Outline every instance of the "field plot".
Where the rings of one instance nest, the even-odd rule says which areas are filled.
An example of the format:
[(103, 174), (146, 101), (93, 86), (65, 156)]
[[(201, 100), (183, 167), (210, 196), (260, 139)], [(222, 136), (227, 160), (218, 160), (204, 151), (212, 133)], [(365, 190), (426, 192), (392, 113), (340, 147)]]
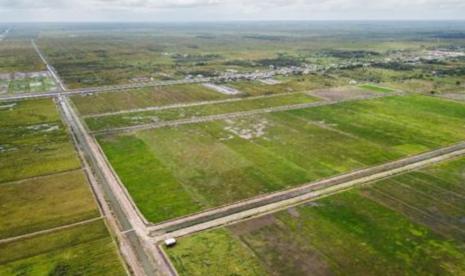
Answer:
[(1, 102), (0, 107), (0, 198), (1, 205), (0, 216), (0, 275), (60, 275), (75, 274), (113, 275), (124, 274), (124, 269), (120, 262), (115, 246), (102, 220), (88, 182), (74, 148), (67, 130), (61, 120), (55, 103), (50, 99), (12, 102)]
[(74, 223), (93, 218), (98, 217), (99, 213), (97, 209), (89, 187), (85, 178), (84, 173), (80, 170), (74, 171), (15, 182), (0, 184), (0, 199), (2, 206), (0, 213), (2, 220), (0, 223), (0, 239), (16, 236), (55, 227)]
[(233, 120), (228, 120), (158, 129), (127, 134), (97, 137), (111, 163), (146, 218), (154, 223), (200, 210), (233, 202), (266, 193), (297, 186), (307, 182), (365, 167), (379, 164), (454, 143), (465, 139), (465, 110), (463, 104), (422, 96), (405, 96), (346, 103), (329, 106), (275, 113)]
[(0, 245), (0, 275), (126, 275), (115, 249), (115, 246), (102, 220), (54, 232), (20, 240), (6, 243)]
[(246, 111), (281, 106), (301, 104), (315, 102), (315, 98), (303, 93), (293, 93), (295, 94), (279, 95), (256, 98), (244, 99), (236, 101), (232, 101), (221, 103), (190, 106), (142, 112), (135, 112), (99, 117), (91, 117), (86, 119), (87, 124), (92, 131), (100, 130), (146, 124), (204, 116)]
[(345, 85), (349, 82), (342, 78), (338, 79), (332, 78), (328, 76), (323, 77), (319, 75), (309, 75), (305, 76), (278, 77), (275, 81), (279, 81), (279, 83), (273, 84), (267, 84), (260, 81), (240, 81), (228, 83), (226, 84), (238, 90), (244, 95), (251, 96), (277, 94), (289, 92), (305, 92), (316, 89)]
[(115, 93), (111, 92), (105, 93), (99, 93), (94, 95), (78, 96), (73, 96), (72, 101), (76, 106), (81, 115), (87, 115), (133, 109), (167, 105), (173, 104), (186, 103), (201, 101), (218, 100), (227, 98), (227, 96), (211, 90), (199, 85), (173, 85), (175, 86), (158, 87), (144, 88)]
[(46, 70), (45, 66), (36, 53), (31, 44), (30, 40), (15, 40), (7, 39), (0, 43), (0, 73), (28, 72), (32, 72)]
[(11, 93), (27, 93), (31, 92), (35, 93), (39, 92), (52, 91), (56, 90), (56, 85), (50, 75), (48, 71), (39, 71), (41, 72), (36, 72), (20, 73), (22, 72), (0, 74), (0, 94)]
[(465, 234), (463, 227), (465, 212), (465, 159), (460, 159), (396, 177), (312, 202), (259, 218), (239, 223), (226, 228), (209, 231), (180, 239), (175, 247), (166, 250), (180, 275), (228, 275), (232, 274), (249, 275), (331, 275), (335, 274), (366, 275), (461, 275), (465, 273)]
[(45, 175), (79, 168), (80, 164), (64, 125), (59, 117), (55, 104), (49, 99), (47, 100), (8, 102), (0, 103), (0, 179), (0, 183), (22, 179), (30, 177)]

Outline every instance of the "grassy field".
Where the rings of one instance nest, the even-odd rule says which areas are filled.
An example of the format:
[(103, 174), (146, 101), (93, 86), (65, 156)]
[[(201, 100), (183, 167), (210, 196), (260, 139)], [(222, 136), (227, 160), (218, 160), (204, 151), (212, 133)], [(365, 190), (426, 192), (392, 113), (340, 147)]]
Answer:
[(46, 229), (74, 223), (100, 216), (83, 172), (80, 170), (75, 171), (16, 182), (6, 183), (0, 184), (0, 199), (2, 206), (0, 213), (2, 219), (0, 222), (0, 239), (35, 232)]
[(393, 92), (396, 90), (387, 87), (383, 87), (378, 85), (368, 84), (363, 84), (358, 87), (372, 91), (383, 93), (386, 93)]
[(72, 100), (81, 114), (86, 115), (110, 112), (155, 106), (169, 105), (172, 104), (225, 99), (227, 96), (206, 88), (200, 85), (174, 85), (176, 86), (156, 87), (138, 89), (115, 93), (110, 92), (84, 96), (73, 96)]
[(399, 176), (263, 217), (243, 222), (221, 229), (201, 233), (179, 239), (175, 248), (165, 249), (181, 275), (329, 275), (461, 275), (465, 273), (465, 233), (463, 229), (465, 186), (465, 158), (443, 163), (439, 165)]
[[(6, 239), (68, 225), (99, 217), (99, 211), (67, 130), (62, 122), (55, 104), (51, 99), (11, 102), (1, 102), (0, 109), (0, 199), (1, 204), (0, 217), (0, 239)], [(125, 273), (117, 253), (116, 248), (103, 222), (99, 220), (91, 223), (35, 236), (0, 243), (0, 275), (124, 275)]]
[(56, 85), (52, 79), (47, 77), (36, 77), (32, 78), (28, 78), (17, 80), (13, 80), (9, 82), (9, 86), (8, 93), (34, 93), (50, 91), (56, 89)]
[(41, 71), (46, 69), (45, 66), (36, 53), (32, 46), (31, 42), (28, 40), (14, 40), (8, 39), (0, 42), (0, 73), (23, 72), (28, 72)]
[(80, 163), (65, 127), (62, 123), (55, 105), (51, 99), (45, 100), (37, 100), (14, 102), (3, 102), (0, 106), (0, 127), (2, 130), (0, 133), (0, 183), (31, 177), (55, 173), (80, 168)]
[(116, 136), (103, 136), (98, 138), (108, 158), (144, 215), (153, 223), (199, 210), (229, 203), (266, 193), (284, 189), (337, 174), (386, 162), (451, 144), (465, 139), (465, 110), (463, 104), (422, 96), (389, 97), (388, 98), (268, 114), (254, 117), (158, 129)]
[(115, 249), (115, 245), (102, 221), (98, 221), (51, 233), (7, 243), (0, 246), (0, 275), (126, 275)]
[(306, 94), (302, 93), (294, 94), (292, 94), (255, 99), (244, 99), (240, 101), (185, 107), (160, 110), (120, 114), (101, 117), (90, 117), (85, 120), (88, 126), (92, 130), (100, 130), (146, 124), (183, 119), (212, 115), (247, 111), (280, 106), (310, 103), (316, 101), (317, 99)]

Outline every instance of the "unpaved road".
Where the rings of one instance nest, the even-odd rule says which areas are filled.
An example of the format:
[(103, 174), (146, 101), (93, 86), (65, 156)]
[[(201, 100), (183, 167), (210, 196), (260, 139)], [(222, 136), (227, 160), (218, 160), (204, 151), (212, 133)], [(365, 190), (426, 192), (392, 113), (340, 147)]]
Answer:
[[(68, 98), (61, 96), (58, 99), (58, 103), (64, 115), (65, 120), (71, 128), (80, 147), (92, 164), (92, 168), (101, 176), (106, 194), (106, 199), (111, 205), (113, 212), (118, 219), (121, 226), (121, 236), (127, 237), (127, 243), (133, 248), (135, 257), (139, 262), (144, 271), (143, 275), (172, 275), (172, 268), (166, 263), (161, 255), (157, 246), (149, 239), (147, 227), (143, 219), (133, 204), (132, 201), (109, 166), (94, 138), (88, 134), (74, 111), (70, 105)], [(131, 257), (128, 262), (135, 259)], [(131, 264), (137, 267), (139, 264)]]

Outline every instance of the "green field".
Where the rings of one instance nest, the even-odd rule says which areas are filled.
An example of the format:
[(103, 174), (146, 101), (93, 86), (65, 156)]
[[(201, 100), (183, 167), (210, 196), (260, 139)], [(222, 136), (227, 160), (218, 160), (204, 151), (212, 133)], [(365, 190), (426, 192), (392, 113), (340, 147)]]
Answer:
[(22, 179), (30, 177), (45, 175), (76, 169), (80, 167), (80, 163), (75, 152), (66, 128), (61, 121), (56, 106), (52, 100), (49, 99), (45, 100), (36, 100), (13, 102), (4, 102), (0, 104), (0, 177), (0, 183)]
[(292, 94), (267, 97), (255, 99), (246, 99), (239, 101), (221, 103), (204, 105), (166, 109), (162, 110), (128, 113), (98, 117), (90, 117), (85, 120), (89, 128), (94, 131), (115, 128), (160, 122), (212, 115), (248, 111), (258, 109), (268, 108), (280, 106), (301, 104), (315, 102), (315, 98), (303, 93)]
[(46, 70), (45, 66), (33, 48), (31, 42), (28, 40), (18, 40), (8, 39), (0, 42), (0, 73), (25, 72), (32, 72)]
[(119, 92), (100, 93), (93, 95), (73, 96), (72, 100), (81, 114), (86, 115), (133, 109), (167, 105), (181, 103), (187, 103), (200, 101), (217, 100), (228, 98), (227, 96), (206, 88), (200, 85), (173, 85), (175, 86), (157, 87), (152, 87)]
[(150, 130), (136, 133), (97, 137), (107, 156), (143, 214), (152, 222), (158, 222), (204, 209), (229, 203), (266, 193), (297, 186), (307, 182), (365, 167), (375, 165), (451, 144), (465, 139), (465, 109), (463, 104), (422, 96), (405, 96), (363, 101), (262, 115), (246, 118)]
[(112, 275), (126, 275), (115, 249), (115, 245), (102, 221), (94, 222), (51, 233), (11, 242), (1, 244), (0, 249), (0, 275)]
[(28, 78), (16, 80), (11, 80), (9, 83), (9, 87), (8, 89), (9, 93), (28, 93), (47, 92), (56, 89), (56, 85), (52, 79), (47, 77), (36, 77), (32, 78)]
[(462, 158), (372, 184), (263, 217), (243, 222), (221, 229), (201, 233), (180, 239), (175, 247), (166, 250), (180, 275), (334, 275), (465, 275), (465, 233), (463, 229), (463, 220), (465, 213), (465, 159)]
[[(1, 205), (0, 218), (0, 275), (124, 275), (125, 271), (119, 258), (114, 244), (103, 222), (99, 221), (29, 237), (19, 236), (35, 233), (86, 221), (101, 216), (97, 206), (66, 127), (61, 121), (56, 105), (51, 99), (11, 102), (1, 102), (0, 107), (0, 198)], [(12, 241), (3, 240), (16, 237), (20, 239)]]
[(75, 171), (16, 182), (6, 183), (0, 184), (0, 201), (2, 205), (0, 212), (2, 219), (0, 222), (0, 239), (10, 237), (21, 235), (60, 226), (74, 223), (100, 216), (86, 179), (82, 170)]
[(379, 85), (367, 84), (363, 84), (358, 87), (373, 91), (377, 92), (386, 93), (393, 92), (396, 90), (387, 87), (377, 86)]

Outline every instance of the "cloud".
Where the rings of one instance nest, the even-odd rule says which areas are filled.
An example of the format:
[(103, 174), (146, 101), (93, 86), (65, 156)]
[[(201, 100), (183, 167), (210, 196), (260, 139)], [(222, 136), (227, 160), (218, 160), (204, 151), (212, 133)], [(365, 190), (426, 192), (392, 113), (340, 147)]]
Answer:
[(76, 19), (93, 17), (97, 19), (104, 15), (113, 20), (150, 20), (154, 18), (161, 20), (181, 20), (186, 21), (250, 19), (256, 20), (277, 19), (416, 19), (465, 19), (465, 0), (385, 0), (381, 1), (365, 0), (0, 0), (0, 20), (6, 20), (23, 16), (33, 16), (42, 10), (46, 10), (49, 14), (42, 14), (40, 18), (49, 16), (51, 20), (66, 20), (71, 13)]

